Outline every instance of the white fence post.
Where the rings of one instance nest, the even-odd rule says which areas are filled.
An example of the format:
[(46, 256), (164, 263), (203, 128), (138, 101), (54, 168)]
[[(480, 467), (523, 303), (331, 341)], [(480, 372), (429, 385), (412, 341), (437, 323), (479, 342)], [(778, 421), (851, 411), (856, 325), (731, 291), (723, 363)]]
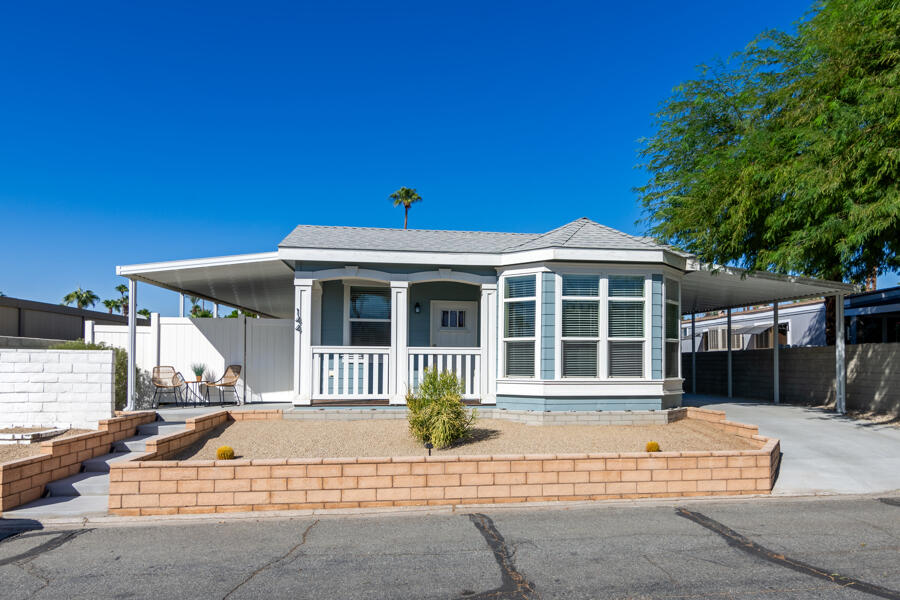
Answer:
[(85, 343), (89, 344), (93, 344), (95, 339), (94, 332), (94, 326), (95, 322), (92, 320), (84, 320), (84, 339)]

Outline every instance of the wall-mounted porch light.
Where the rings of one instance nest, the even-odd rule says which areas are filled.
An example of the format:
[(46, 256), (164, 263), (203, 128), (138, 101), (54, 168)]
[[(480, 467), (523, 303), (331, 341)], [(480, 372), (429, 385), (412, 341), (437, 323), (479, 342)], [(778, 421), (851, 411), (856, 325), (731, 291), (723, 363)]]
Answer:
[(417, 315), (418, 314), (421, 312), (421, 306), (419, 302), (416, 302), (414, 306), (414, 311)]

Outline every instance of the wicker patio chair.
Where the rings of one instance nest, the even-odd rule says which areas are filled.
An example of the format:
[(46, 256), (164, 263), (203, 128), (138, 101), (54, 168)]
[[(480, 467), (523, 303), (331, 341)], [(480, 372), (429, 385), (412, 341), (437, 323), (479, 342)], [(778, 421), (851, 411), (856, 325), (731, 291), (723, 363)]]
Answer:
[(207, 405), (209, 402), (209, 392), (210, 388), (214, 388), (219, 392), (220, 398), (220, 405), (224, 405), (225, 390), (230, 388), (234, 394), (236, 406), (242, 403), (237, 393), (236, 386), (239, 381), (242, 367), (238, 365), (229, 365), (226, 369), (222, 377), (216, 381), (206, 383), (206, 397)]
[(158, 408), (158, 396), (167, 393), (171, 393), (175, 396), (176, 404), (180, 401), (185, 405), (185, 391), (186, 383), (181, 373), (176, 371), (174, 367), (170, 366), (155, 366), (152, 371), (151, 381), (155, 389), (152, 403), (154, 408)]

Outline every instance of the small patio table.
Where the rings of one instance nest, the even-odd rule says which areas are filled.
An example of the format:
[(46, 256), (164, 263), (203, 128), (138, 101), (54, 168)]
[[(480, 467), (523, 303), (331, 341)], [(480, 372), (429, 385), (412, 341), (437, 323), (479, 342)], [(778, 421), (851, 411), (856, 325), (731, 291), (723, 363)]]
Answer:
[[(203, 404), (204, 399), (200, 392), (200, 385), (210, 383), (204, 380), (194, 380), (185, 380), (187, 392), (188, 390), (188, 395), (192, 395), (193, 399), (192, 405), (196, 407), (198, 403)], [(192, 391), (191, 387), (192, 385), (197, 386)]]

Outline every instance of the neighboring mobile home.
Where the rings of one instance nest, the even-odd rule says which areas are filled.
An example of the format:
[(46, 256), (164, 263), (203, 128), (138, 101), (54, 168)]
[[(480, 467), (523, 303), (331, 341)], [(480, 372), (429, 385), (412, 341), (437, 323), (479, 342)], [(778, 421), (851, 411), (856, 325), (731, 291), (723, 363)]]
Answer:
[(453, 370), (464, 383), (466, 399), (509, 409), (562, 410), (663, 409), (681, 404), (680, 333), (681, 314), (805, 297), (850, 293), (855, 288), (839, 283), (759, 273), (749, 276), (739, 269), (706, 267), (687, 254), (642, 237), (631, 236), (583, 218), (543, 234), (413, 230), (298, 225), (279, 245), (276, 252), (118, 267), (118, 273), (130, 279), (133, 299), (139, 281), (275, 318), (290, 319), (293, 332), (292, 376), (294, 405), (308, 405), (334, 399), (404, 403), (407, 391), (417, 386), (426, 367)]

